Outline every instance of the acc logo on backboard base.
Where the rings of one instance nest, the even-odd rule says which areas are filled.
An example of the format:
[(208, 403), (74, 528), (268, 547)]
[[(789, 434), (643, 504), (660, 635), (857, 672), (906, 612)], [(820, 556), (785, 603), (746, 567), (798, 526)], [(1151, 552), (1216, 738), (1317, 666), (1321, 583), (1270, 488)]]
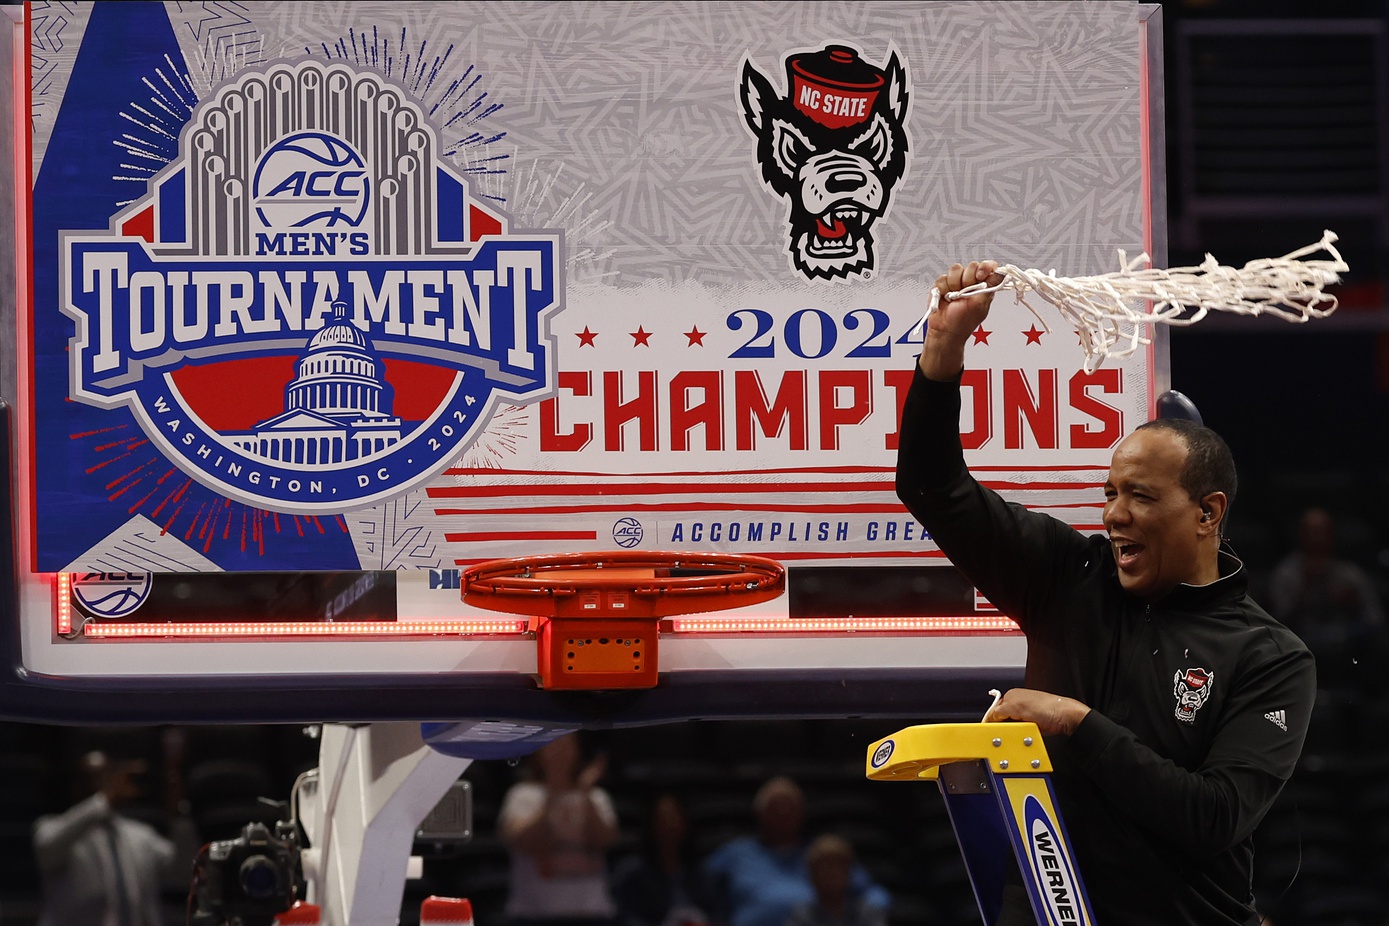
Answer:
[(792, 266), (809, 279), (841, 280), (869, 273), (876, 265), (872, 225), (888, 213), (893, 187), (904, 177), (908, 162), (908, 141), (905, 128), (910, 93), (907, 71), (894, 51), (882, 67), (862, 59), (857, 50), (846, 45), (830, 45), (821, 50), (789, 53), (785, 58), (788, 94), (783, 97), (774, 91), (770, 80), (748, 60), (742, 68), (740, 95), (745, 121), (757, 139), (757, 157), (765, 184), (775, 194), (789, 200), (789, 249)]
[(89, 615), (100, 618), (113, 619), (122, 618), (136, 611), (148, 599), (152, 586), (152, 575), (147, 573), (80, 573), (73, 576), (71, 583), (71, 594), (73, 602)]
[(554, 351), (546, 320), (563, 304), (560, 233), (511, 231), (507, 217), (472, 198), (464, 181), (441, 156), (440, 138), (408, 95), (374, 73), (307, 60), (241, 77), (202, 102), (180, 136), (180, 156), (151, 181), (147, 194), (112, 219), (108, 231), (65, 231), (62, 246), (63, 311), (76, 322), (70, 345), (70, 396), (91, 406), (131, 408), (150, 439), (189, 476), (228, 496), (263, 509), (305, 514), (348, 510), (401, 494), (449, 465), (474, 440), (502, 396), (521, 405), (552, 392)]
[(640, 545), (644, 536), (644, 530), (640, 521), (631, 517), (622, 517), (615, 522), (612, 529), (613, 540), (621, 548), (632, 548)]

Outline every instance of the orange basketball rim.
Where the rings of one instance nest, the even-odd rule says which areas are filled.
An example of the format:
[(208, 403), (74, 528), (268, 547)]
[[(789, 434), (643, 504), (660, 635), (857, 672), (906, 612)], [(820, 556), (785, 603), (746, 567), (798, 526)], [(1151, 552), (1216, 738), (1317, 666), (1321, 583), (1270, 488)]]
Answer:
[(538, 662), (542, 687), (572, 689), (641, 688), (656, 685), (659, 620), (673, 615), (729, 609), (772, 600), (784, 593), (786, 572), (780, 563), (763, 557), (712, 553), (604, 551), (511, 558), (485, 562), (465, 570), (461, 576), (461, 596), (467, 604), (491, 610), (531, 615), (539, 644)]

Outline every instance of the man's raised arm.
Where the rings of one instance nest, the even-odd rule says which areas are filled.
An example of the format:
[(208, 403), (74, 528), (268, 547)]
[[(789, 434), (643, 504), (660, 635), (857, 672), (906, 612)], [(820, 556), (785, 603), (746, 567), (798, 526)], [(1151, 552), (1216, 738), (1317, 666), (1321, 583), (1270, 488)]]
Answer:
[[(995, 261), (975, 261), (954, 265), (936, 280), (942, 303), (929, 320), (917, 376), (903, 405), (896, 482), (897, 495), (956, 567), (999, 608), (1026, 628), (1030, 611), (1056, 589), (1058, 574), (1072, 566), (1067, 552), (1084, 557), (1085, 541), (1065, 523), (1007, 502), (971, 478), (966, 467), (958, 430), (961, 404), (959, 383), (967, 340), (989, 313), (992, 293), (945, 301), (944, 295), (982, 281), (994, 285), (1002, 281)], [(1050, 552), (1047, 571), (1036, 567), (1043, 550)]]

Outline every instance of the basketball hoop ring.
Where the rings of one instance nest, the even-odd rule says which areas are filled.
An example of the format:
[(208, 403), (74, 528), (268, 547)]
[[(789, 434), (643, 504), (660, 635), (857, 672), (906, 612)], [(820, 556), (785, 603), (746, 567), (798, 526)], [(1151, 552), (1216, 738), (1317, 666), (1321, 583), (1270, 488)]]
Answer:
[(537, 633), (539, 675), (545, 689), (653, 688), (657, 681), (659, 621), (668, 616), (737, 608), (778, 598), (785, 588), (785, 567), (765, 557), (698, 552), (603, 551), (530, 556), (488, 561), (464, 570), (460, 583), (463, 602), (485, 609), (531, 616), (530, 629)]

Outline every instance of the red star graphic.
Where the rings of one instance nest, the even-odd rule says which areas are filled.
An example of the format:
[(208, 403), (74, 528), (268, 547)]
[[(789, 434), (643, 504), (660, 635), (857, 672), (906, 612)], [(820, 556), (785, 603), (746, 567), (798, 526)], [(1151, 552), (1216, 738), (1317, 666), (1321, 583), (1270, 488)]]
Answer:
[(652, 333), (645, 331), (643, 327), (639, 325), (638, 331), (629, 333), (634, 339), (634, 346), (649, 346), (648, 340)]
[(596, 347), (595, 340), (597, 333), (590, 331), (587, 325), (584, 330), (576, 334), (580, 341), (580, 347), (587, 346)]
[(1034, 323), (1028, 330), (1023, 332), (1027, 340), (1027, 344), (1036, 344), (1040, 345), (1040, 339), (1044, 332), (1036, 328)]
[(708, 332), (700, 332), (696, 325), (692, 327), (691, 331), (684, 333), (688, 340), (687, 346), (692, 346), (696, 345), (703, 346), (703, 338)]
[(982, 324), (972, 333), (975, 344), (988, 344), (988, 338), (993, 332), (983, 329)]

